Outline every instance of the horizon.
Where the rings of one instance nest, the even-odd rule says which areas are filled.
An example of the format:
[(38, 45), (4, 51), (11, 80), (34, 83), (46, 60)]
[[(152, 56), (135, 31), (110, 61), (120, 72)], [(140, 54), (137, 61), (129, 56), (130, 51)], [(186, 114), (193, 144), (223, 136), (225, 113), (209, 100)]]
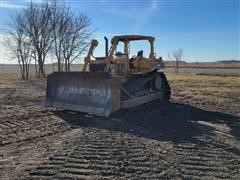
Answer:
[[(233, 64), (239, 64), (240, 62), (240, 58), (239, 60), (235, 59), (231, 59), (227, 60), (219, 59), (221, 60), (213, 61), (195, 61), (197, 60), (193, 61), (187, 61), (183, 60), (179, 61), (179, 63), (184, 62), (184, 63), (193, 64), (198, 63), (207, 64), (211, 63), (210, 64), (212, 63), (213, 64), (225, 64), (225, 62), (220, 62), (223, 61), (227, 61), (231, 62), (232, 61), (237, 61)], [(0, 63), (0, 65), (18, 65), (18, 63), (17, 62), (11, 63), (7, 62), (9, 63)], [(170, 60), (168, 59), (164, 60), (163, 58), (163, 62), (175, 62), (175, 60)], [(76, 62), (78, 63), (72, 63), (72, 65), (82, 65), (85, 63)], [(55, 64), (53, 65), (57, 64), (57, 62), (51, 63), (47, 62), (49, 63), (45, 63), (45, 65), (51, 65)], [(34, 63), (30, 63), (30, 65), (35, 65)]]
[[(94, 53), (95, 56), (102, 56), (104, 53), (104, 38), (105, 34), (110, 39), (113, 35), (126, 34), (137, 34), (150, 35), (155, 37), (155, 49), (157, 56), (162, 56), (164, 60), (168, 59), (167, 54), (178, 48), (183, 48), (185, 56), (182, 60), (188, 62), (213, 62), (226, 59), (233, 60), (240, 60), (239, 47), (239, 0), (232, 0), (228, 1), (224, 0), (217, 1), (213, 0), (209, 1), (163, 1), (159, 0), (143, 1), (134, 0), (126, 1), (121, 0), (112, 2), (107, 0), (90, 0), (92, 1), (82, 0), (81, 2), (73, 0), (65, 0), (66, 4), (72, 7), (73, 11), (77, 13), (80, 12), (88, 15), (92, 20), (92, 29), (97, 29), (93, 38), (98, 39), (99, 44)], [(11, 15), (14, 11), (18, 11), (27, 6), (30, 0), (24, 0), (20, 1), (14, 0), (1, 0), (0, 6), (1, 12), (0, 23), (1, 21), (1, 41), (2, 43), (5, 35), (3, 31), (7, 24)], [(15, 64), (18, 63), (11, 58), (6, 49), (1, 43), (0, 64)], [(136, 54), (138, 50), (144, 50), (145, 56), (149, 51), (149, 46), (148, 42), (137, 44), (138, 42), (132, 46), (131, 56)], [(37, 3), (42, 0), (33, 0)]]

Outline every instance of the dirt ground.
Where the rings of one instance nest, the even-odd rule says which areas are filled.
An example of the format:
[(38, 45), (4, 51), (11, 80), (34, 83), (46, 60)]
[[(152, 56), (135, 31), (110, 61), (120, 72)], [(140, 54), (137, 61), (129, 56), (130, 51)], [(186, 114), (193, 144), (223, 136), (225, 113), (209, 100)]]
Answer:
[(167, 74), (172, 90), (172, 98), (170, 103), (166, 104), (157, 101), (125, 110), (121, 110), (108, 117), (99, 117), (82, 113), (51, 109), (45, 109), (41, 107), (41, 102), (44, 98), (45, 92), (45, 80), (26, 81), (14, 80), (9, 81), (2, 79), (0, 83), (0, 179), (129, 179), (240, 179), (240, 91), (240, 77), (222, 76), (210, 76), (182, 74)]

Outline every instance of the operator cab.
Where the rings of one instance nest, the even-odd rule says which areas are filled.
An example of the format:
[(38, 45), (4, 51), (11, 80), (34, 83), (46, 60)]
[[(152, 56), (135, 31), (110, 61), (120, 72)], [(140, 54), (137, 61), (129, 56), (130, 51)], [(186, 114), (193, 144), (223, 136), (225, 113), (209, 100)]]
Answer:
[[(91, 54), (94, 59), (93, 61), (88, 55), (86, 62), (90, 63), (89, 64), (89, 71), (107, 71), (120, 76), (125, 76), (131, 73), (145, 73), (155, 69), (159, 69), (160, 59), (156, 59), (154, 51), (154, 37), (150, 36), (132, 35), (125, 35), (121, 36), (114, 36), (111, 40), (111, 46), (108, 51), (108, 40), (105, 36), (106, 43), (105, 48), (105, 57), (95, 57)], [(141, 41), (143, 40), (149, 42), (150, 48), (149, 57), (144, 57), (144, 54), (148, 53), (148, 51), (139, 50), (135, 55), (130, 55), (130, 42)], [(92, 52), (88, 52), (93, 54), (93, 49), (90, 48)], [(119, 47), (122, 49), (119, 51)], [(97, 47), (97, 43), (96, 44)]]

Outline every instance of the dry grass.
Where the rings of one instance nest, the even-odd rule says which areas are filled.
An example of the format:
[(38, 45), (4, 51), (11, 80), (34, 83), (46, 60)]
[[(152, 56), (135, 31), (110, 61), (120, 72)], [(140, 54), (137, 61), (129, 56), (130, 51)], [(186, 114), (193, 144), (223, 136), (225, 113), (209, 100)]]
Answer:
[(232, 76), (214, 76), (204, 75), (182, 74), (168, 74), (168, 78), (174, 95), (182, 98), (180, 99), (184, 102), (197, 105), (202, 106), (207, 103), (211, 106), (218, 107), (220, 111), (224, 112), (225, 110), (220, 108), (227, 104), (229, 109), (228, 110), (234, 114), (240, 115), (240, 105), (239, 107), (240, 101), (240, 77)]
[[(240, 69), (240, 64), (216, 64), (212, 63), (214, 64), (200, 63), (188, 63), (186, 64), (179, 64), (179, 68), (202, 68), (217, 69), (215, 68), (220, 69)], [(177, 66), (174, 64), (166, 64), (167, 69), (168, 68), (172, 68)]]
[[(23, 81), (20, 75), (14, 75), (12, 76), (1, 76), (0, 79), (0, 83), (13, 82), (24, 82), (24, 79)], [(31, 75), (30, 75), (28, 80), (39, 80), (39, 78), (35, 77), (37, 76)]]
[(1, 76), (0, 79), (0, 83), (2, 83), (12, 81), (16, 81), (20, 80), (20, 77), (14, 76)]

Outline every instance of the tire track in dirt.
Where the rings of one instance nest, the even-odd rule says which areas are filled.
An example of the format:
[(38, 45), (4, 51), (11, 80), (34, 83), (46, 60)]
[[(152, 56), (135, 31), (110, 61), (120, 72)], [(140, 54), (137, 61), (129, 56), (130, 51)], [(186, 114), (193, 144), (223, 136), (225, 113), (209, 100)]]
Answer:
[(70, 152), (59, 152), (50, 157), (47, 162), (35, 168), (31, 168), (28, 173), (29, 174), (22, 179), (97, 179), (131, 178), (138, 179), (157, 179), (162, 178), (177, 179), (181, 178), (186, 179), (240, 179), (240, 155), (232, 151), (230, 147), (215, 139), (207, 135), (196, 137), (196, 142), (184, 142), (173, 144), (170, 142), (162, 142), (135, 136), (127, 133), (98, 129), (89, 128), (84, 130), (84, 135), (76, 141), (76, 144)]
[(57, 133), (61, 133), (66, 131), (72, 128), (68, 124), (59, 118), (56, 117), (52, 111), (48, 110), (44, 110), (37, 106), (29, 106), (25, 107), (13, 106), (2, 106), (1, 108), (3, 113), (0, 116), (1, 121), (0, 128), (0, 146), (2, 146), (13, 143), (33, 139), (40, 137), (49, 136)]
[(23, 174), (29, 167), (36, 167), (40, 164), (45, 161), (54, 154), (59, 151), (63, 151), (68, 152), (74, 147), (75, 138), (81, 136), (82, 131), (80, 127), (75, 129), (71, 129), (64, 132), (59, 133), (47, 136), (44, 136), (37, 138), (9, 144), (4, 146), (0, 146), (0, 150), (2, 159), (0, 161), (1, 166), (0, 167), (0, 179), (19, 179), (19, 176)]
[(231, 150), (228, 146), (209, 137), (202, 136), (198, 138), (199, 143), (195, 144), (189, 143), (182, 143), (174, 146), (177, 157), (178, 155), (179, 162), (178, 169), (181, 173), (181, 177), (185, 179), (207, 179), (211, 178), (216, 179), (240, 179), (240, 157), (238, 154), (231, 152)]
[(85, 133), (78, 141), (75, 148), (69, 153), (61, 152), (49, 158), (47, 162), (36, 168), (30, 170), (28, 175), (25, 179), (34, 179), (32, 178), (45, 179), (51, 178), (60, 179), (88, 179), (86, 178), (96, 179), (131, 178), (146, 178), (155, 179), (164, 176), (173, 165), (168, 161), (168, 156), (165, 157), (166, 152), (170, 150), (168, 146), (163, 145), (158, 142), (153, 140), (150, 142), (143, 141), (143, 139), (135, 136), (124, 133), (114, 131), (93, 129), (84, 130)]

